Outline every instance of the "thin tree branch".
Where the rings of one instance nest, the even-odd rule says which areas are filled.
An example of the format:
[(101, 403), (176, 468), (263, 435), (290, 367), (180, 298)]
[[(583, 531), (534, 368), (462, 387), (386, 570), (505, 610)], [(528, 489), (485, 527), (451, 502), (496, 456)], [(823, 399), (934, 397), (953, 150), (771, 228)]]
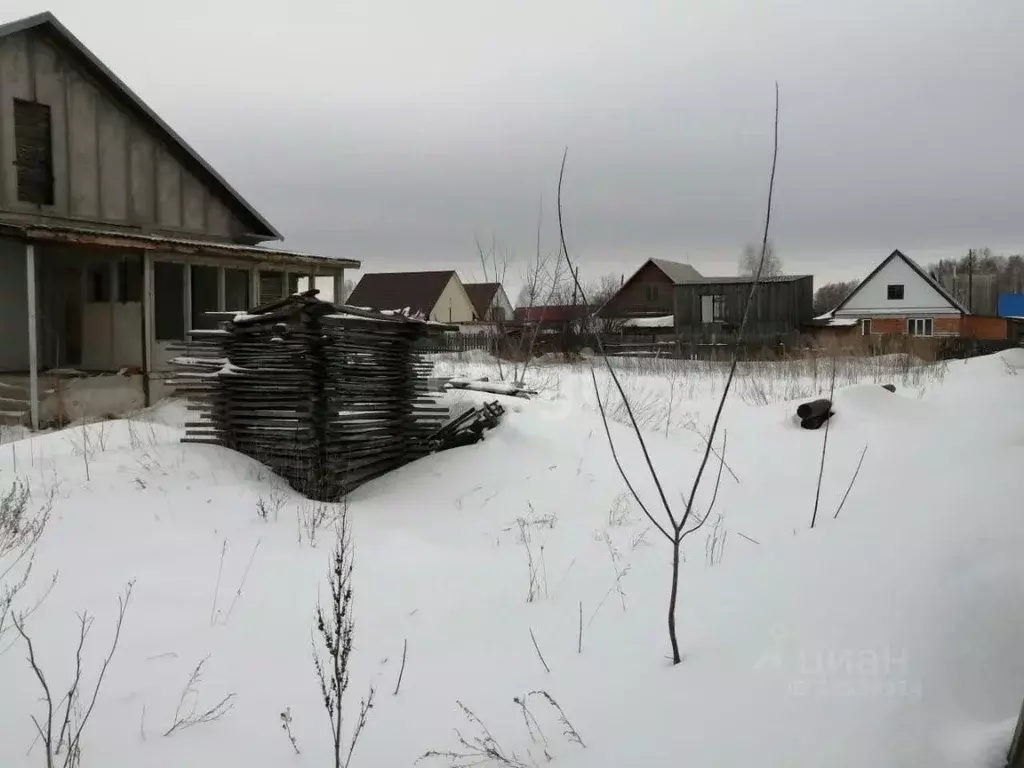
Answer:
[[(821, 451), (819, 470), (816, 489), (815, 500), (810, 527), (812, 530), (815, 525), (819, 506), (824, 467), (826, 456), (829, 430), (831, 419), (826, 413), (825, 431)], [(829, 409), (830, 411), (834, 394), (836, 371), (836, 360), (833, 356), (829, 395)]]
[(673, 512), (649, 453), (645, 441), (629, 400), (607, 355), (599, 333), (595, 332), (593, 319), (589, 310), (589, 303), (582, 285), (580, 283), (577, 270), (572, 261), (565, 241), (562, 207), (562, 190), (567, 154), (567, 147), (564, 151), (559, 177), (557, 200), (558, 224), (561, 250), (583, 303), (588, 309), (584, 314), (584, 319), (587, 329), (592, 333), (600, 355), (611, 378), (622, 400), (634, 432), (668, 518), (673, 528), (677, 525)]
[(644, 504), (628, 477), (619, 459), (615, 444), (611, 434), (605, 409), (600, 394), (593, 365), (590, 369), (598, 406), (602, 421), (614, 462), (623, 480), (635, 501), (648, 519), (667, 540), (672, 541), (674, 537), (668, 531), (651, 513)]
[(862, 465), (868, 446), (866, 443), (862, 451), (855, 471), (838, 507), (834, 515), (834, 519), (836, 519), (841, 511), (856, 480)]
[(717, 408), (708, 437), (706, 449), (694, 480), (685, 512), (679, 526), (679, 531), (683, 528), (691, 513), (695, 497), (711, 452), (711, 448), (738, 365), (741, 346), (746, 330), (754, 300), (762, 275), (768, 243), (774, 187), (778, 155), (779, 104), (779, 86), (775, 82), (775, 109), (773, 154), (764, 227), (763, 232), (760, 263), (749, 293), (741, 322), (737, 332), (736, 343), (724, 389)]

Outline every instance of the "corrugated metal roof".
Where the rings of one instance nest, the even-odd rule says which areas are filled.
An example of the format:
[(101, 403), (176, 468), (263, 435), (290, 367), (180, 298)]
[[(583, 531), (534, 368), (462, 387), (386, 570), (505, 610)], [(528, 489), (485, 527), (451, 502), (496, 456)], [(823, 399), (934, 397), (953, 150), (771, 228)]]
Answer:
[(46, 29), (69, 49), (78, 55), (84, 64), (101, 82), (105, 82), (115, 93), (121, 97), (145, 120), (151, 123), (168, 142), (178, 147), (198, 168), (205, 177), (222, 191), (264, 231), (250, 233), (266, 240), (282, 240), (283, 236), (210, 165), (193, 149), (159, 116), (78, 39), (50, 12), (45, 12), (0, 25), (0, 39), (32, 29)]
[[(752, 284), (755, 278), (751, 276), (724, 276), (722, 277), (702, 277), (698, 279), (685, 281), (685, 284)], [(795, 282), (813, 276), (807, 275), (779, 275), (775, 276), (762, 276), (758, 283), (786, 283)]]
[(694, 282), (702, 279), (702, 275), (694, 268), (689, 264), (653, 258), (649, 261), (659, 268), (671, 280), (675, 283)]

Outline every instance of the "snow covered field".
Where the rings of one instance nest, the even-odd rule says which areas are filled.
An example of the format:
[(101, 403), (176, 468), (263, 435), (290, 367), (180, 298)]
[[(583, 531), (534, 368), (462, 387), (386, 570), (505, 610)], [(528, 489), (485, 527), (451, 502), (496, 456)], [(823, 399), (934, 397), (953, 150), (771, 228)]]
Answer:
[[(377, 699), (350, 766), (409, 766), (427, 751), (462, 751), (454, 728), (471, 742), (484, 726), (506, 754), (526, 764), (595, 768), (702, 766), (997, 766), (1007, 747), (1024, 692), (1024, 349), (931, 367), (886, 358), (840, 364), (817, 526), (809, 530), (823, 434), (797, 428), (793, 400), (828, 392), (830, 369), (826, 363), (764, 363), (744, 368), (725, 411), (726, 465), (712, 519), (685, 543), (678, 617), (684, 661), (671, 667), (665, 626), (670, 550), (629, 499), (611, 458), (587, 367), (540, 364), (526, 378), (542, 395), (531, 401), (503, 398), (509, 414), (484, 443), (425, 458), (354, 492), (348, 510), (355, 538), (355, 644), (346, 712), (353, 716), (371, 684)], [(39, 435), (0, 446), (0, 489), (19, 476), (31, 484), (34, 503), (54, 493), (53, 514), (16, 607), (27, 608), (58, 578), (46, 601), (26, 622), (38, 662), (59, 698), (71, 683), (81, 611), (96, 617), (82, 652), (85, 691), (90, 693), (112, 638), (120, 593), (135, 584), (118, 645), (82, 741), (82, 767), (325, 766), (332, 764), (329, 725), (313, 670), (311, 640), (316, 600), (325, 597), (332, 534), (312, 523), (323, 510), (297, 496), (256, 463), (219, 448), (178, 444), (185, 409), (171, 403), (131, 419)], [(688, 492), (725, 372), (709, 364), (646, 362), (619, 364), (671, 502)], [(26, 659), (26, 645), (8, 624), (0, 638), (0, 766), (42, 766), (44, 758), (29, 716), (46, 717), (40, 688)], [(604, 374), (598, 377), (622, 463), (652, 510), (657, 496)], [(192, 670), (205, 659), (201, 678), (184, 702), (201, 713), (229, 697), (223, 718), (167, 734)], [(493, 361), (445, 359), (438, 362), (439, 375), (498, 375)], [(866, 445), (863, 466), (838, 519), (832, 519)], [(702, 515), (714, 489), (710, 471), (697, 500)], [(577, 741), (544, 696), (523, 696), (543, 690), (559, 705)], [(466, 390), (451, 397), (475, 403), (495, 397)], [(287, 707), (298, 755), (280, 725)], [(399, 694), (394, 694), (406, 642), (407, 656)], [(458, 701), (480, 720), (469, 723)]]

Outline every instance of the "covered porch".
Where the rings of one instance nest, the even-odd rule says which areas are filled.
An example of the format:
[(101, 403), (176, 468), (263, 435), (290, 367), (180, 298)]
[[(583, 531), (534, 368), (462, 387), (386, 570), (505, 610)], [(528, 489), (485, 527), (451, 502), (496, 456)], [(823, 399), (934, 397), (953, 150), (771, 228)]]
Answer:
[(171, 348), (186, 341), (188, 329), (214, 327), (216, 322), (207, 311), (240, 311), (315, 285), (326, 297), (341, 295), (345, 269), (359, 267), (358, 262), (235, 244), (61, 227), (0, 225), (0, 325), (4, 337), (0, 347), (0, 421), (27, 423), (37, 429), (42, 425), (115, 415), (153, 404), (169, 394)]

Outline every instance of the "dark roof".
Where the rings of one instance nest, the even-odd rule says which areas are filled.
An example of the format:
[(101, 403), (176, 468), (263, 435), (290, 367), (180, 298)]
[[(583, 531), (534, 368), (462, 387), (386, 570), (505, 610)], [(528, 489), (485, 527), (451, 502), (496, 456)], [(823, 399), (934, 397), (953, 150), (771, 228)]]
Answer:
[(584, 305), (553, 305), (549, 306), (540, 306), (520, 307), (515, 309), (514, 314), (515, 321), (520, 322), (560, 323), (583, 318), (595, 310), (596, 308)]
[[(751, 284), (755, 281), (753, 276), (731, 276), (713, 277), (702, 277), (696, 280), (688, 280), (683, 284)], [(813, 276), (807, 275), (777, 275), (775, 276), (762, 276), (759, 281), (761, 283), (787, 283), (794, 282), (805, 279)]]
[(349, 305), (380, 310), (395, 310), (409, 308), (412, 312), (427, 315), (433, 310), (448, 283), (456, 274), (454, 270), (438, 271), (381, 273), (365, 273), (346, 300)]
[(937, 281), (920, 267), (915, 261), (896, 249), (888, 257), (878, 264), (874, 270), (858, 284), (856, 288), (831, 311), (834, 313), (846, 305), (861, 289), (867, 283), (890, 262), (896, 258), (900, 258), (927, 283), (937, 291), (952, 307), (965, 314), (971, 313), (958, 301)]
[(157, 135), (163, 137), (172, 149), (176, 149), (188, 165), (192, 166), (207, 183), (223, 193), (230, 207), (235, 209), (249, 225), (254, 225), (254, 231), (249, 233), (263, 240), (282, 240), (282, 235), (252, 206), (211, 166), (150, 108), (96, 56), (49, 12), (45, 12), (0, 25), (0, 39), (30, 30), (39, 30), (46, 33), (66, 50), (96, 79), (107, 86), (119, 100), (138, 116), (153, 127)]
[(486, 318), (488, 309), (497, 292), (501, 287), (501, 283), (465, 283), (463, 286), (467, 293), (479, 318)]
[(689, 264), (653, 258), (648, 261), (657, 267), (674, 283), (694, 282), (702, 279), (701, 274)]

